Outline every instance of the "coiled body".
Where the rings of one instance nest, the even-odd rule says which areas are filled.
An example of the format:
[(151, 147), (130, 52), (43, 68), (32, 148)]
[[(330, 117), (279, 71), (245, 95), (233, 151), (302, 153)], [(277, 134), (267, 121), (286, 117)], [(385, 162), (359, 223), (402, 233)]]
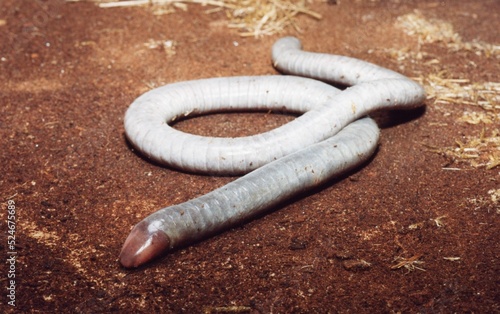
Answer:
[[(125, 243), (119, 261), (126, 267), (137, 267), (165, 251), (198, 240), (242, 222), (299, 192), (320, 184), (333, 176), (353, 168), (369, 158), (375, 150), (380, 132), (374, 121), (365, 116), (376, 109), (412, 108), (421, 104), (425, 97), (422, 87), (400, 74), (360, 60), (340, 56), (305, 52), (300, 49), (300, 42), (294, 37), (285, 37), (274, 44), (272, 54), (275, 67), (283, 72), (301, 76), (266, 76), (215, 78), (170, 84), (151, 91), (137, 98), (127, 111), (125, 118), (126, 134), (131, 143), (145, 155), (163, 164), (190, 171), (220, 174), (248, 174), (220, 188), (193, 200), (157, 211), (135, 226)], [(253, 136), (236, 138), (218, 138), (190, 135), (174, 129), (167, 124), (183, 115), (243, 109), (261, 110), (276, 109), (303, 113), (300, 117), (274, 130)], [(352, 86), (342, 91), (318, 80)]]

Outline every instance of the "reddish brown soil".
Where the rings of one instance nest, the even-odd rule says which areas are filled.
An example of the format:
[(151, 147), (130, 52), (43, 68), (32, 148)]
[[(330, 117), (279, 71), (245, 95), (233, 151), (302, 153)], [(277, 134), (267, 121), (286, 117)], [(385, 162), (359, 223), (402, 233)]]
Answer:
[[(188, 200), (217, 188), (234, 178), (192, 175), (154, 165), (137, 155), (124, 139), (123, 118), (125, 110), (135, 98), (152, 87), (170, 82), (217, 76), (271, 74), (270, 47), (279, 36), (241, 39), (234, 30), (228, 30), (224, 13), (204, 14), (205, 8), (193, 5), (173, 15), (154, 16), (147, 8), (101, 9), (90, 3), (67, 3), (61, 0), (3, 0), (0, 9), (0, 59), (0, 144), (2, 217), (0, 251), (7, 262), (7, 219), (8, 199), (16, 202), (15, 311), (27, 313), (97, 313), (101, 312), (140, 313), (199, 313), (234, 312), (263, 313), (499, 313), (499, 208), (487, 192), (500, 187), (499, 167), (489, 170), (453, 163), (421, 144), (452, 146), (458, 137), (479, 132), (481, 127), (455, 122), (466, 105), (436, 105), (429, 99), (424, 110), (379, 115), (383, 127), (380, 147), (375, 157), (365, 166), (244, 225), (178, 251), (135, 271), (123, 269), (117, 261), (120, 248), (132, 226), (150, 213), (162, 207)], [(449, 21), (464, 40), (500, 44), (500, 2), (496, 0), (470, 1), (366, 1), (315, 4), (311, 7), (324, 15), (320, 22), (302, 16), (297, 22), (304, 32), (287, 31), (302, 39), (306, 50), (350, 55), (401, 71), (409, 76), (423, 76), (444, 70), (452, 77), (468, 78), (473, 82), (499, 81), (500, 66), (497, 58), (468, 51), (451, 52), (440, 43), (417, 45), (415, 39), (394, 26), (397, 17), (419, 9), (425, 17)], [(177, 126), (194, 133), (236, 136), (266, 130), (290, 120), (289, 116), (270, 114), (227, 114), (186, 120)], [(422, 50), (441, 63), (398, 62), (384, 52), (384, 48)], [(2, 262), (1, 273), (2, 292), (0, 312), (15, 310), (7, 304), (9, 264)], [(162, 49), (148, 49), (144, 44), (150, 39), (176, 41), (175, 56)], [(398, 256), (415, 262), (398, 269)], [(442, 167), (459, 167), (459, 171), (446, 170)]]

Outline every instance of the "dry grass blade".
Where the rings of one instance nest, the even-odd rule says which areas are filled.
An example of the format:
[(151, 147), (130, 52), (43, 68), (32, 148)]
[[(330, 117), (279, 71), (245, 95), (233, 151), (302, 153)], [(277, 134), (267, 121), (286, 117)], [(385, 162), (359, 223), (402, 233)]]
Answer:
[(394, 270), (404, 268), (408, 270), (408, 272), (414, 271), (415, 270), (426, 271), (426, 270), (416, 265), (420, 265), (424, 263), (424, 262), (419, 260), (419, 258), (423, 255), (419, 254), (421, 255), (416, 255), (412, 257), (408, 258), (398, 257), (393, 261), (398, 263), (390, 267)]

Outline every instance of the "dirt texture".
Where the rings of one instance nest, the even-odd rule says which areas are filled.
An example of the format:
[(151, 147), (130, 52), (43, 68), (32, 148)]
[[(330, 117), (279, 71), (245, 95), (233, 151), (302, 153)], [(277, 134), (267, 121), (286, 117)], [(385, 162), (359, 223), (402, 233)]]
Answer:
[[(228, 29), (225, 11), (206, 14), (207, 7), (192, 5), (173, 14), (156, 15), (147, 7), (102, 9), (92, 3), (55, 0), (1, 0), (0, 13), (0, 152), (1, 234), (0, 249), (3, 261), (0, 268), (2, 291), (0, 312), (17, 313), (500, 313), (499, 266), (500, 166), (471, 166), (467, 159), (451, 154), (472, 136), (492, 133), (499, 123), (498, 110), (474, 106), (475, 99), (455, 94), (453, 103), (429, 97), (423, 109), (406, 112), (379, 113), (375, 116), (383, 129), (378, 153), (366, 165), (241, 226), (176, 251), (137, 270), (123, 269), (118, 262), (119, 251), (132, 226), (155, 210), (200, 196), (235, 179), (185, 173), (153, 164), (132, 149), (124, 137), (123, 116), (133, 99), (154, 87), (173, 82), (207, 77), (276, 74), (269, 57), (273, 41), (284, 35), (298, 36), (306, 50), (339, 54), (367, 60), (428, 83), (432, 74), (473, 83), (500, 82), (500, 60), (497, 48), (500, 43), (500, 0), (456, 1), (416, 0), (315, 2), (308, 7), (323, 15), (320, 21), (301, 15), (295, 21), (301, 32), (289, 27), (283, 34), (258, 38), (241, 38), (235, 29)], [(175, 127), (191, 133), (230, 136), (256, 134), (287, 122), (294, 116), (268, 113), (213, 114), (180, 122)], [(403, 18), (414, 15), (436, 24), (438, 20), (452, 26), (459, 39), (426, 40), (424, 35), (401, 27)], [(465, 112), (488, 113), (491, 121), (472, 124), (459, 120)], [(489, 103), (498, 107), (498, 90)]]

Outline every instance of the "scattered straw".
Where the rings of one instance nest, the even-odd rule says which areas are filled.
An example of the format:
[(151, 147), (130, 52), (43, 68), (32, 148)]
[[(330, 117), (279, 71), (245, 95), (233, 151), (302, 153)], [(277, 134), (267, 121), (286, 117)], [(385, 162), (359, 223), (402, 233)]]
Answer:
[[(302, 14), (309, 16), (316, 19), (321, 19), (321, 15), (307, 8), (310, 0), (135, 0), (117, 1), (95, 0), (86, 0), (97, 3), (102, 8), (130, 7), (137, 6), (150, 6), (156, 15), (173, 13), (178, 9), (187, 10), (187, 4), (196, 4), (204, 6), (208, 5), (214, 8), (207, 9), (206, 13), (212, 13), (224, 10), (229, 20), (229, 27), (238, 29), (241, 36), (253, 36), (258, 37), (278, 33), (291, 26), (300, 31), (299, 27), (295, 24), (294, 20), (297, 15)], [(69, 2), (86, 1), (84, 0), (65, 0)]]
[(484, 129), (478, 136), (466, 136), (463, 141), (456, 140), (454, 147), (438, 147), (427, 145), (425, 145), (430, 151), (438, 153), (444, 156), (454, 163), (466, 163), (475, 168), (482, 168), (491, 169), (500, 166), (500, 129), (495, 129), (488, 134), (486, 134)]
[(301, 0), (294, 3), (290, 1), (266, 0), (229, 0), (237, 4), (239, 3), (240, 7), (231, 11), (231, 22), (229, 27), (241, 29), (246, 31), (240, 32), (240, 36), (253, 36), (270, 35), (281, 32), (288, 26), (293, 26), (297, 31), (301, 31), (294, 22), (295, 16), (299, 14), (305, 14), (316, 19), (321, 19), (321, 15), (306, 8), (306, 1)]
[(500, 57), (500, 46), (479, 41), (467, 42), (463, 41), (460, 35), (454, 31), (453, 27), (450, 23), (436, 19), (427, 20), (419, 10), (415, 10), (414, 13), (405, 15), (398, 18), (398, 26), (402, 28), (409, 36), (417, 36), (420, 45), (427, 43), (443, 43), (450, 49), (454, 51), (464, 50), (473, 52), (478, 55), (482, 55), (483, 54), (488, 57), (493, 56)]
[[(468, 79), (448, 77), (446, 70), (417, 79), (425, 87), (428, 99), (436, 105), (463, 105), (471, 107), (463, 112), (462, 116), (455, 120), (459, 122), (482, 126), (482, 130), (479, 135), (465, 136), (458, 140), (450, 147), (436, 147), (425, 144), (430, 150), (443, 155), (455, 163), (466, 163), (476, 168), (480, 167), (491, 169), (500, 166), (500, 130), (490, 127), (500, 123), (500, 82), (486, 82), (480, 83), (472, 82)], [(419, 47), (416, 51), (408, 49), (401, 52), (387, 51), (391, 56), (399, 61), (408, 58), (418, 61), (422, 64), (431, 66), (442, 62), (438, 59), (428, 59), (429, 55), (425, 51), (421, 51), (425, 44), (440, 44), (448, 48), (451, 52), (464, 51), (469, 51), (481, 57), (500, 59), (500, 46), (478, 41), (468, 42), (464, 41), (459, 34), (454, 31), (453, 27), (450, 23), (436, 19), (426, 19), (420, 11), (416, 10), (412, 13), (399, 17), (396, 26), (402, 28), (408, 35), (417, 37)]]
[(500, 113), (486, 112), (469, 111), (465, 111), (462, 116), (457, 121), (475, 125), (480, 124), (491, 124), (495, 122), (496, 121), (500, 121)]
[(431, 74), (425, 79), (419, 79), (424, 84), (428, 98), (434, 100), (434, 104), (463, 104), (480, 107), (485, 110), (490, 111), (496, 111), (500, 110), (500, 82), (471, 83), (469, 79), (463, 79), (447, 78), (444, 72), (441, 73)]
[[(491, 189), (487, 191), (487, 196), (478, 196), (471, 198), (466, 199), (470, 205), (471, 209), (475, 211), (487, 208), (489, 214), (491, 208), (493, 208), (496, 214), (500, 214), (500, 189)], [(494, 205), (492, 207), (490, 205)]]
[(463, 122), (476, 125), (483, 125), (483, 129), (478, 136), (466, 136), (461, 140), (456, 140), (454, 146), (442, 148), (432, 147), (432, 150), (445, 156), (453, 162), (463, 163), (467, 163), (476, 168), (483, 167), (487, 169), (491, 169), (500, 166), (500, 133), (499, 129), (488, 130), (488, 125), (497, 125), (500, 121), (500, 83), (493, 82), (477, 83), (472, 83), (466, 79), (448, 79), (439, 74), (435, 75), (430, 74), (423, 82), (429, 99), (434, 100), (434, 104), (457, 104), (468, 105), (478, 107), (476, 111), (466, 110), (461, 117), (457, 118), (457, 122)]

